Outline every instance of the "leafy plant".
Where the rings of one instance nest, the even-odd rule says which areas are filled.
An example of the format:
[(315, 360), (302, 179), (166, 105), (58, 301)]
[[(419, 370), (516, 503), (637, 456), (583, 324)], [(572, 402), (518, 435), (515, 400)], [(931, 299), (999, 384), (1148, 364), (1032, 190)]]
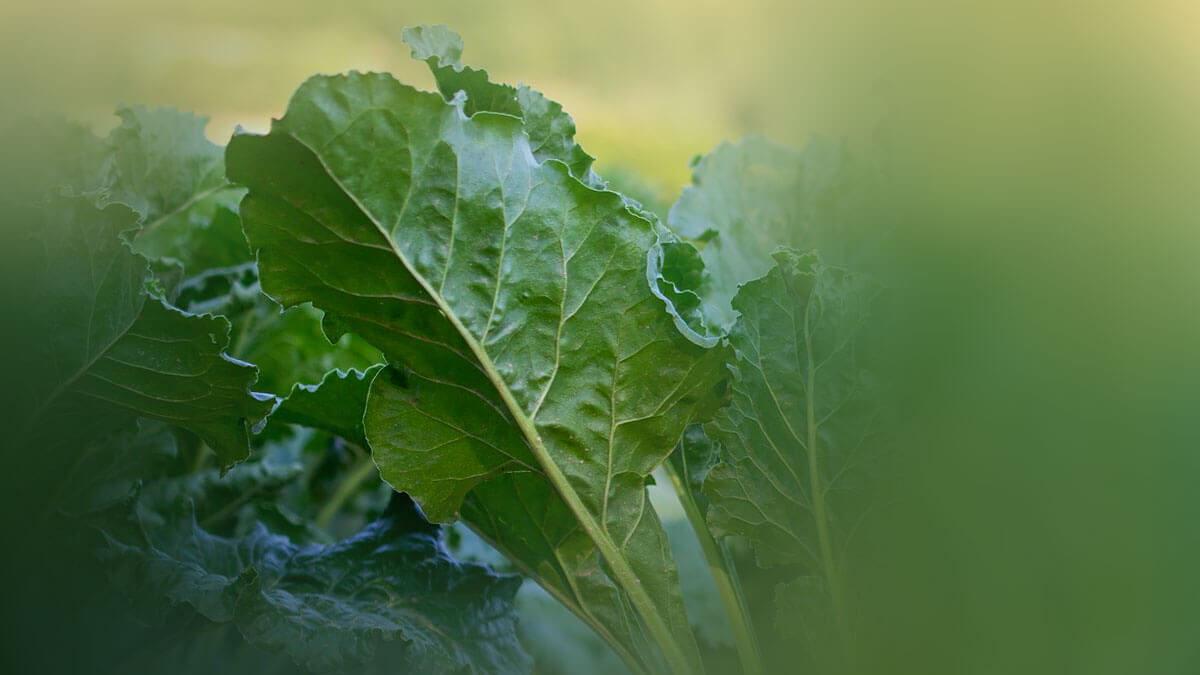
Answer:
[[(66, 146), (56, 160), (12, 180), (22, 188), (3, 195), (14, 268), (30, 289), (4, 309), (25, 327), (9, 346), (21, 396), (5, 407), (25, 446), (43, 448), (24, 494), (64, 531), (92, 533), (85, 548), (132, 620), (173, 630), (171, 643), (205, 644), (196, 627), (240, 637), (234, 666), (260, 671), (273, 651), (316, 673), (404, 667), (423, 672), (521, 672), (531, 666), (515, 635), (516, 578), (450, 557), (439, 524), (462, 522), (528, 579), (581, 620), (634, 672), (775, 671), (805, 660), (826, 672), (850, 666), (854, 628), (850, 546), (866, 507), (871, 469), (884, 450), (866, 335), (878, 287), (864, 274), (829, 264), (866, 268), (873, 251), (862, 173), (840, 146), (818, 138), (799, 153), (753, 138), (706, 156), (666, 222), (599, 176), (562, 107), (529, 87), (493, 83), (486, 72), (462, 64), (462, 40), (443, 26), (421, 26), (404, 32), (415, 58), (430, 64), (439, 92), (421, 92), (384, 73), (315, 76), (302, 85), (267, 135), (236, 133), (224, 152), (203, 138), (203, 119), (169, 110), (122, 108), (122, 124), (103, 140), (69, 126), (38, 132)], [(671, 538), (647, 492), (657, 471), (674, 490), (698, 547)], [(676, 554), (711, 570), (716, 597), (685, 602)], [(132, 647), (132, 664), (151, 670), (173, 651)]]
[[(24, 328), (9, 336), (14, 398), (3, 411), (15, 448), (34, 449), (10, 453), (14, 470), (5, 477), (5, 528), (20, 553), (5, 562), (6, 571), (39, 581), (4, 610), (34, 634), (14, 637), (4, 657), (17, 671), (97, 669), (114, 672), (160, 672), (178, 645), (198, 642), (229, 625), (242, 646), (231, 657), (211, 654), (228, 671), (360, 672), (370, 664), (471, 672), (522, 672), (529, 661), (516, 640), (513, 600), (518, 580), (452, 559), (440, 542), (441, 535), (403, 495), (389, 502), (363, 449), (360, 417), (338, 417), (336, 409), (305, 407), (333, 385), (300, 387), (326, 364), (369, 367), (377, 356), (356, 342), (330, 345), (319, 331), (320, 314), (307, 307), (282, 315), (257, 289), (257, 271), (241, 233), (236, 201), (242, 191), (224, 181), (221, 150), (203, 138), (203, 119), (169, 110), (120, 110), (124, 122), (106, 140), (79, 133), (72, 148), (37, 168), (28, 184), (3, 195), (8, 263), (22, 275), (22, 295), (6, 297), (6, 314)], [(284, 400), (251, 391), (258, 369), (225, 353), (263, 354), (272, 388), (296, 390)], [(66, 633), (91, 647), (78, 653), (42, 646), (44, 637)], [(77, 582), (63, 586), (55, 565), (65, 565)], [(49, 138), (74, 129), (44, 128)], [(261, 429), (275, 407), (279, 420)]]

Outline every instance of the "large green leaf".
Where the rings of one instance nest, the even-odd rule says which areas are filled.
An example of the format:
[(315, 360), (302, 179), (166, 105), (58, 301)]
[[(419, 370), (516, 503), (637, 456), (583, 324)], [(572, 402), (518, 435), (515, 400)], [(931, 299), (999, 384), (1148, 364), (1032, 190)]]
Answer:
[[(482, 111), (513, 115), (521, 119), (533, 153), (538, 160), (556, 159), (566, 164), (575, 178), (595, 189), (610, 189), (611, 185), (592, 169), (593, 158), (576, 142), (574, 122), (561, 105), (526, 85), (514, 86), (491, 82), (486, 71), (462, 65), (463, 42), (459, 35), (443, 25), (423, 25), (404, 29), (404, 39), (411, 46), (413, 58), (427, 62), (443, 95), (449, 101), (463, 95), (463, 109), (469, 115)], [(704, 264), (693, 247), (680, 241), (678, 236), (661, 225), (657, 215), (625, 192), (621, 197), (629, 209), (658, 226), (660, 245), (653, 247), (647, 271), (652, 290), (667, 304), (668, 311), (677, 319), (677, 327), (699, 345), (712, 346), (717, 342), (704, 321), (699, 293)]]
[(865, 495), (861, 487), (877, 457), (874, 437), (877, 432), (874, 385), (856, 350), (875, 290), (870, 282), (837, 268), (825, 266), (817, 255), (781, 251), (773, 255), (777, 265), (764, 277), (744, 285), (732, 303), (739, 316), (728, 337), (736, 351), (733, 401), (706, 429), (719, 446), (720, 461), (708, 472), (702, 487), (709, 500), (708, 522), (716, 537), (743, 536), (752, 543), (760, 566), (791, 566), (805, 579), (777, 592), (789, 607), (804, 606), (810, 617), (822, 611), (844, 622), (843, 581), (846, 548), (864, 511)]
[(591, 189), (574, 178), (564, 163), (536, 160), (520, 119), (484, 111), (467, 118), (461, 103), (408, 88), (386, 74), (315, 77), (303, 86), (268, 136), (236, 135), (227, 153), (230, 176), (251, 189), (241, 207), (247, 235), (258, 256), (264, 290), (287, 307), (310, 300), (340, 327), (363, 337), (404, 368), (375, 377), (366, 418), (367, 437), (387, 481), (413, 495), (433, 520), (452, 519), (471, 490), (506, 471), (531, 472), (550, 481), (677, 667), (699, 667), (674, 578), (676, 570), (643, 488), (650, 471), (664, 460), (690, 420), (710, 416), (724, 400), (724, 351), (699, 347), (683, 336), (647, 283), (647, 255), (659, 232), (614, 193)]
[[(593, 544), (576, 519), (547, 481), (532, 473), (505, 474), (481, 485), (466, 496), (460, 515), (485, 540), (515, 563), (527, 575), (538, 580), (554, 597), (601, 634), (626, 662), (636, 664), (643, 670), (654, 670), (657, 656), (646, 638), (640, 620), (624, 595), (602, 569)], [(332, 371), (318, 386), (298, 385), (273, 413), (270, 420), (301, 424), (323, 428), (353, 440), (355, 432), (362, 434), (362, 417), (371, 380), (378, 368), (366, 373)]]
[(20, 328), (9, 338), (15, 345), (8, 389), (21, 392), (5, 411), (20, 423), (14, 425), (45, 444), (66, 434), (86, 440), (87, 417), (102, 426), (118, 412), (166, 421), (194, 432), (215, 450), (224, 464), (232, 464), (248, 455), (248, 430), (271, 410), (271, 399), (248, 392), (257, 375), (253, 367), (224, 356), (230, 325), (221, 317), (190, 315), (172, 307), (148, 289), (150, 270), (147, 260), (132, 251), (122, 234), (136, 228), (137, 214), (117, 203), (99, 209), (86, 197), (57, 197), (41, 207), (30, 209), (6, 255), (13, 255), (14, 264), (26, 272), (20, 298), (11, 298), (6, 318)]

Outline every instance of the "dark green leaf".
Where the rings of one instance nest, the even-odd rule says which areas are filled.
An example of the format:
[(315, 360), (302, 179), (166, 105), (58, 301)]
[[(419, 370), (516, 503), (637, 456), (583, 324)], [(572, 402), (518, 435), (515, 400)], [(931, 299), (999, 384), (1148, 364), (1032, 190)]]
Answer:
[(512, 600), (521, 580), (495, 575), (482, 566), (458, 563), (449, 557), (438, 541), (438, 528), (425, 524), (413, 505), (402, 498), (388, 513), (353, 537), (336, 544), (299, 546), (261, 526), (243, 538), (230, 539), (214, 535), (197, 525), (188, 501), (156, 504), (150, 494), (139, 503), (131, 526), (109, 531), (103, 556), (114, 568), (114, 582), (134, 596), (189, 605), (212, 622), (234, 624), (249, 643), (270, 651), (283, 651), (297, 663), (316, 673), (358, 673), (387, 642), (403, 646), (402, 650), (389, 649), (387, 667), (414, 672), (516, 673), (528, 670), (528, 659), (517, 644)]
[(21, 392), (6, 412), (20, 422), (15, 426), (46, 443), (68, 431), (83, 417), (121, 419), (113, 411), (170, 422), (198, 434), (227, 465), (248, 456), (248, 428), (262, 419), (274, 404), (269, 398), (248, 392), (256, 377), (255, 368), (224, 356), (230, 324), (222, 318), (187, 314), (148, 294), (149, 264), (130, 249), (122, 234), (136, 227), (136, 214), (123, 205), (96, 208), (87, 197), (57, 197), (44, 207), (32, 211), (16, 241), (15, 262), (28, 271), (20, 298), (13, 298), (6, 317), (21, 328), (10, 337), (17, 349), (7, 353), (18, 358), (10, 370), (11, 389)]
[(169, 426), (156, 422), (143, 421), (132, 428), (118, 431), (113, 436), (94, 439), (78, 457), (64, 479), (62, 510), (75, 514), (84, 514), (105, 509), (131, 497), (144, 478), (160, 474), (167, 463), (176, 458), (178, 451), (176, 439)]

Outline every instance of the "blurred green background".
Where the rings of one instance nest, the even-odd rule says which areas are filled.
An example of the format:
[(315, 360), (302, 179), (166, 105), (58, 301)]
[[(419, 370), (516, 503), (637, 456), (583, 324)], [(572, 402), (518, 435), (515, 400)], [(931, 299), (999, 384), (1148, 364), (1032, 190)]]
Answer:
[(0, 70), (9, 109), (65, 111), (102, 129), (112, 124), (111, 111), (118, 102), (168, 104), (210, 115), (210, 137), (222, 143), (238, 123), (251, 130), (264, 130), (270, 118), (281, 114), (291, 93), (308, 75), (357, 69), (394, 71), (402, 81), (429, 88), (433, 85), (425, 65), (411, 61), (399, 34), (405, 25), (445, 22), (465, 37), (465, 62), (488, 69), (499, 81), (526, 82), (562, 103), (576, 120), (584, 147), (600, 158), (599, 167), (635, 169), (669, 200), (688, 179), (688, 159), (711, 149), (718, 141), (758, 130), (784, 141), (800, 141), (812, 130), (839, 133), (879, 114), (846, 103), (869, 92), (870, 80), (854, 86), (843, 76), (860, 50), (855, 15), (833, 4), (776, 0), (618, 0), (590, 3), (537, 0), (297, 0), (293, 2), (141, 0), (6, 0), (0, 25)]

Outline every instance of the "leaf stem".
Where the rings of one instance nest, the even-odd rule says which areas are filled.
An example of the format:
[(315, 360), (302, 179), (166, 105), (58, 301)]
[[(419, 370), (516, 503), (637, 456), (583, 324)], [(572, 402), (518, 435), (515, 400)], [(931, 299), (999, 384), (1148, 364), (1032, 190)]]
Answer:
[[(524, 413), (500, 378), (489, 358), (480, 349), (475, 355), (480, 359), (515, 418), (518, 426), (529, 441), (534, 455), (545, 471), (549, 480), (594, 543), (609, 566), (615, 580), (625, 591), (663, 653), (672, 671), (680, 675), (691, 675), (695, 670), (682, 647), (627, 560), (609, 534), (588, 510), (544, 445), (532, 422)], [(474, 349), (478, 345), (472, 338), (471, 345)]]
[(317, 514), (315, 521), (316, 527), (327, 531), (337, 513), (354, 494), (357, 490), (377, 469), (372, 456), (364, 454), (340, 483), (334, 493)]
[(198, 473), (207, 467), (210, 457), (215, 454), (205, 442), (201, 441), (196, 448), (191, 466), (190, 473)]
[(727, 548), (716, 541), (707, 526), (705, 517), (672, 461), (667, 461), (662, 466), (673, 485), (690, 523), (699, 541), (713, 576), (714, 581), (731, 625), (737, 651), (745, 675), (761, 675), (763, 671), (758, 643), (741, 588)]
[(535, 582), (600, 636), (635, 675), (651, 675), (644, 664), (600, 622), (578, 602), (551, 584), (542, 582), (543, 576), (508, 550), (498, 542), (487, 536), (482, 529), (464, 518), (461, 522), (465, 523), (481, 539), (505, 556), (521, 574)]

